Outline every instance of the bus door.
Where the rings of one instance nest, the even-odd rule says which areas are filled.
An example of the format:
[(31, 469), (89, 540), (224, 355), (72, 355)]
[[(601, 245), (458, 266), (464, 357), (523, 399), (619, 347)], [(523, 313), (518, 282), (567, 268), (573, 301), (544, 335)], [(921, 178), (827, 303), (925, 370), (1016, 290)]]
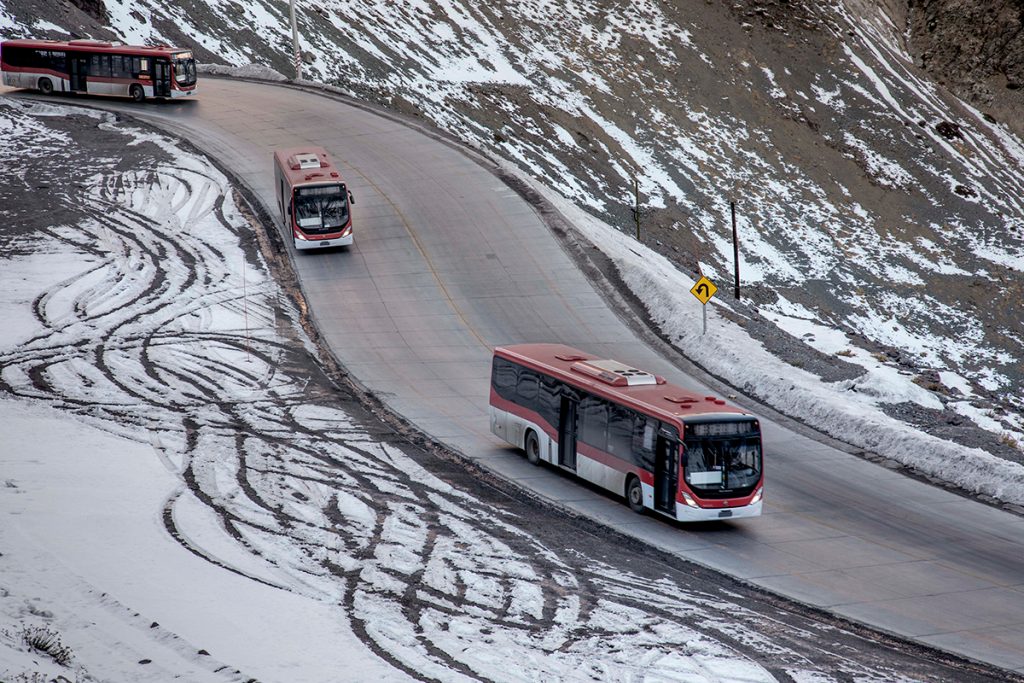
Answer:
[(171, 97), (171, 67), (168, 61), (159, 59), (154, 60), (153, 69), (154, 97)]
[(656, 443), (654, 481), (654, 505), (655, 509), (675, 516), (675, 501), (678, 488), (678, 460), (679, 446), (678, 435), (663, 429), (658, 432)]
[(576, 454), (578, 401), (574, 397), (563, 395), (561, 397), (559, 420), (558, 457), (558, 465), (576, 470)]
[(67, 56), (69, 61), (70, 89), (73, 92), (87, 92), (87, 82), (89, 58), (85, 55), (71, 53)]

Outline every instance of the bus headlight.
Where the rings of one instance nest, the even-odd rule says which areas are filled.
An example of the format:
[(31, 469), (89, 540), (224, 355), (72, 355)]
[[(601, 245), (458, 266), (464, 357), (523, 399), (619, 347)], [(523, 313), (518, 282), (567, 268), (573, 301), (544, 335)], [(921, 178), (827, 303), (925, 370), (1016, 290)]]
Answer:
[(755, 493), (750, 502), (751, 505), (755, 504), (761, 501), (763, 492), (763, 487), (760, 487)]
[(299, 231), (295, 230), (296, 231), (293, 231), (295, 238), (301, 240), (306, 241), (307, 237)]
[(687, 492), (682, 492), (683, 499), (687, 505), (694, 508), (698, 508), (699, 506), (691, 496)]

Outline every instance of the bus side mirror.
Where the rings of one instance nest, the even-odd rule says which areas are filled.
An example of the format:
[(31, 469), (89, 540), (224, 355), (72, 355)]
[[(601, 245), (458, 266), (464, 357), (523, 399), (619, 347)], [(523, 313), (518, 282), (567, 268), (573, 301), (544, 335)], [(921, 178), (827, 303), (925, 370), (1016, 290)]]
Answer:
[(287, 215), (290, 217), (292, 214), (292, 204), (290, 201), (287, 206)]
[(349, 191), (348, 193), (349, 201), (351, 202), (349, 203), (354, 205), (355, 203), (354, 197), (351, 191)]

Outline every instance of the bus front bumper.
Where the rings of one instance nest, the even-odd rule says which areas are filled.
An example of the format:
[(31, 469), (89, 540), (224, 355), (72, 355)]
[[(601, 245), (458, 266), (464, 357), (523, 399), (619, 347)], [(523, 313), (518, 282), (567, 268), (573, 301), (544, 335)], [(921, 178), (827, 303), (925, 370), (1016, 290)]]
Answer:
[(695, 508), (682, 503), (676, 502), (676, 519), (683, 522), (714, 521), (761, 516), (763, 501), (759, 501), (747, 506), (727, 508)]

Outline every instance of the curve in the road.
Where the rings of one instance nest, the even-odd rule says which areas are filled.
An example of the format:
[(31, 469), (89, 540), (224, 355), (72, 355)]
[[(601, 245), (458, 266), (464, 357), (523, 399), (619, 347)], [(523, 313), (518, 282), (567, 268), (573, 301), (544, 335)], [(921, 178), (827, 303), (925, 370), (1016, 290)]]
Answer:
[(566, 508), (587, 515), (672, 553), (845, 617), (1024, 674), (1024, 519), (895, 473), (772, 420), (764, 420), (767, 479), (765, 513), (760, 519), (701, 527), (683, 527), (631, 513), (624, 504), (530, 465), (488, 433), (487, 407), (490, 353), (493, 345), (533, 341), (561, 342), (633, 364), (704, 392), (714, 390), (680, 372), (680, 359), (645, 342), (588, 280), (535, 208), (507, 185), (478, 157), (414, 125), (338, 98), (292, 88), (221, 79), (207, 81), (198, 100), (181, 106), (134, 105), (112, 101), (92, 104), (124, 110), (194, 142), (240, 179), (272, 215), (271, 149), (308, 142), (325, 147), (340, 164), (355, 195), (355, 245), (346, 251), (294, 255), (293, 262), (322, 336), (351, 374), (424, 432), (496, 472)]

